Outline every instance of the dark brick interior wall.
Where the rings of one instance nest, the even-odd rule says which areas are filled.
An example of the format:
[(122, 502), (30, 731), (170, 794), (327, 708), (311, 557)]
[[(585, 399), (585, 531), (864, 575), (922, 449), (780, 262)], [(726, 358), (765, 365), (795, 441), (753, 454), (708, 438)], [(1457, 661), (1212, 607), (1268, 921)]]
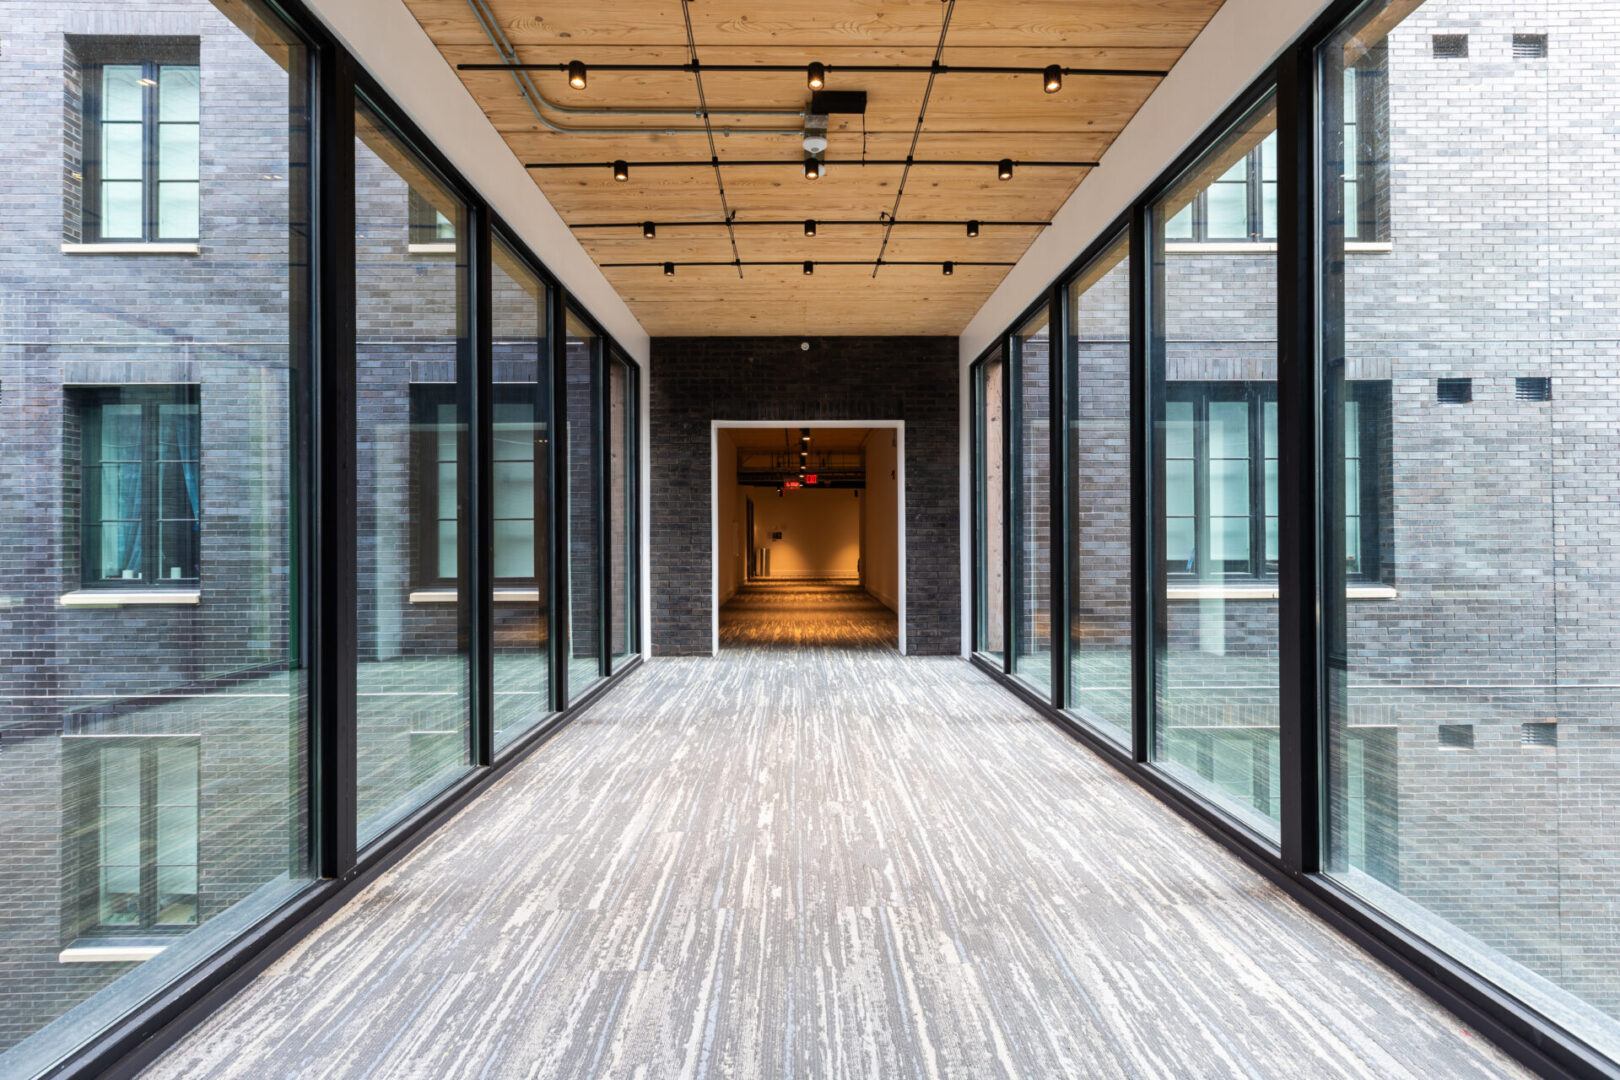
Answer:
[(799, 337), (662, 338), (652, 341), (650, 370), (651, 582), (653, 651), (658, 655), (707, 654), (711, 648), (712, 575), (710, 481), (712, 420), (904, 420), (907, 647), (912, 654), (954, 654), (960, 650), (958, 339), (943, 337), (811, 338), (806, 352)]

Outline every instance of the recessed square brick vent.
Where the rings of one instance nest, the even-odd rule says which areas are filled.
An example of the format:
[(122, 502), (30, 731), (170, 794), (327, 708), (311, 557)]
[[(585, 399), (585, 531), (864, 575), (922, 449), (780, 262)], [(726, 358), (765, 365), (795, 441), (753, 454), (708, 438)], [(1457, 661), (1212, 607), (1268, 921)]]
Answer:
[(1547, 57), (1547, 34), (1513, 34), (1512, 39), (1512, 53), (1514, 59), (1542, 59)]
[(1441, 378), (1437, 380), (1437, 400), (1442, 404), (1462, 404), (1471, 402), (1472, 398), (1471, 378)]
[(1515, 381), (1515, 393), (1516, 399), (1521, 401), (1542, 402), (1550, 400), (1551, 395), (1550, 378), (1544, 377), (1517, 377)]
[(1458, 59), (1467, 58), (1469, 54), (1468, 45), (1468, 34), (1434, 34), (1432, 38), (1433, 57), (1437, 59)]
[(1553, 722), (1526, 722), (1521, 725), (1521, 741), (1523, 746), (1529, 748), (1556, 748), (1558, 744), (1557, 724)]
[(1474, 724), (1441, 724), (1438, 729), (1439, 739), (1439, 744), (1442, 748), (1455, 749), (1472, 749), (1474, 745)]

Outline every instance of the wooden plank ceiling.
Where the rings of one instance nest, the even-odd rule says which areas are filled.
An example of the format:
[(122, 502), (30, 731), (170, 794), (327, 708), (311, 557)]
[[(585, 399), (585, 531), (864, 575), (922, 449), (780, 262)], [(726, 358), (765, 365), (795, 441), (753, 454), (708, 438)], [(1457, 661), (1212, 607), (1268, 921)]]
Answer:
[[(723, 168), (726, 202), (736, 222), (789, 220), (795, 225), (735, 228), (735, 256), (712, 167), (632, 169), (628, 183), (615, 182), (606, 163), (616, 160), (708, 162), (710, 150), (692, 73), (591, 71), (585, 90), (573, 90), (560, 70), (530, 71), (539, 117), (510, 70), (458, 72), (521, 162), (595, 162), (595, 168), (530, 170), (534, 179), (598, 263), (652, 263), (603, 271), (653, 336), (772, 334), (958, 334), (1009, 268), (960, 265), (947, 278), (941, 263), (1016, 262), (1041, 227), (984, 225), (976, 239), (966, 237), (965, 220), (1046, 222), (1086, 176), (1084, 168), (1019, 168), (1010, 182), (998, 181), (994, 165), (913, 166), (900, 193), (903, 166), (855, 165), (861, 158), (905, 159), (923, 112), (916, 159), (1096, 161), (1157, 85), (1158, 77), (1068, 75), (1059, 93), (1044, 94), (1040, 74), (946, 74), (938, 77), (923, 109), (927, 72), (840, 73), (839, 65), (930, 65), (949, 11), (941, 61), (946, 65), (1168, 70), (1208, 21), (1221, 0), (838, 0), (807, 2), (711, 0), (682, 0), (405, 0), (449, 64), (682, 64), (690, 62), (686, 14), (700, 65), (793, 65), (794, 72), (705, 72), (701, 78), (719, 159), (782, 161), (780, 166)], [(813, 60), (828, 65), (827, 89), (866, 91), (866, 114), (831, 117), (826, 176), (811, 182), (802, 175), (804, 117), (810, 96), (803, 67)], [(900, 222), (893, 230), (885, 251), (883, 225), (834, 225), (836, 218), (874, 220), (896, 209)], [(732, 262), (791, 262), (784, 267), (680, 266), (665, 277), (661, 263)], [(864, 266), (821, 265), (807, 278), (798, 263), (863, 260)], [(921, 261), (929, 265), (872, 267), (881, 250), (885, 261)], [(656, 221), (656, 238), (644, 239), (638, 221)], [(818, 220), (813, 239), (796, 222)], [(634, 109), (679, 109), (679, 113), (649, 114)], [(726, 110), (782, 110), (783, 116)], [(630, 222), (620, 229), (576, 227)]]

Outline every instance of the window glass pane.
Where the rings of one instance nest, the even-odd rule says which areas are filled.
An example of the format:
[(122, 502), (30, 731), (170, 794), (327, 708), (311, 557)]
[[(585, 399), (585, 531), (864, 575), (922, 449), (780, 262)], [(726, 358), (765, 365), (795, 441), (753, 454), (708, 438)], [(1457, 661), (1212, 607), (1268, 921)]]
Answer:
[(1167, 240), (1192, 240), (1194, 236), (1194, 214), (1192, 204), (1188, 204), (1180, 209), (1167, 223), (1163, 234)]
[[(502, 239), (496, 238), (492, 270), (492, 338), (494, 381), (495, 528), (493, 569), (497, 599), (494, 608), (493, 660), (495, 695), (492, 704), (495, 745), (501, 748), (552, 712), (550, 672), (550, 606), (547, 594), (549, 554), (546, 543), (546, 520), (535, 521), (536, 506), (544, 513), (549, 504), (547, 490), (550, 446), (548, 428), (552, 380), (547, 287)], [(533, 592), (514, 593), (517, 587)]]
[(975, 368), (975, 408), (976, 474), (974, 481), (976, 548), (975, 650), (1000, 660), (1004, 654), (1005, 618), (1004, 504), (1003, 359), (999, 351)]
[(1044, 309), (1012, 335), (1018, 416), (1015, 456), (1017, 470), (1014, 549), (1016, 591), (1015, 595), (1013, 673), (1046, 698), (1052, 690), (1050, 437), (1051, 433), (1051, 345), (1048, 314)]
[(158, 238), (163, 239), (190, 239), (199, 236), (199, 184), (187, 182), (163, 182), (158, 185)]
[[(1435, 1), (1367, 5), (1317, 51), (1325, 93), (1319, 116), (1323, 430), (1319, 443), (1326, 566), (1344, 570), (1324, 584), (1326, 640), (1342, 643), (1327, 668), (1325, 778), (1327, 872), (1347, 889), (1613, 1059), (1620, 1059), (1620, 820), (1619, 690), (1620, 612), (1620, 376), (1613, 343), (1620, 337), (1620, 249), (1615, 240), (1620, 191), (1605, 182), (1569, 190), (1572, 179), (1615, 174), (1620, 145), (1593, 137), (1593, 124), (1620, 109), (1613, 55), (1587, 4), (1554, 0), (1527, 22), (1527, 8)], [(1512, 34), (1549, 25), (1563, 29), (1555, 74), (1511, 60)], [(1341, 178), (1357, 157), (1362, 223), (1387, 227), (1388, 253), (1344, 252), (1357, 211)], [(1434, 60), (1435, 33), (1470, 28), (1474, 60)], [(1438, 379), (1472, 379), (1471, 401), (1445, 402), (1436, 391)], [(1550, 377), (1552, 400), (1518, 397), (1516, 378)]]
[[(69, 92), (85, 111), (61, 124), (62, 101), (12, 110), (7, 209), (68, 201), (77, 241), (148, 239), (148, 212), (174, 221), (142, 177), (159, 163), (146, 160), (142, 126), (167, 105), (196, 120), (196, 71), (165, 74), (162, 60), (198, 52), (234, 86), (230, 101), (201, 133), (204, 155), (241, 164), (219, 175), (221, 246), (182, 261), (65, 256), (62, 217), (7, 213), (9, 254), (0, 308), (26, 297), (26, 341), (8, 329), (0, 356), (0, 867), (0, 1077), (37, 1077), (205, 962), (309, 885), (309, 729), (298, 583), (306, 580), (296, 444), (307, 416), (311, 251), (308, 59), (301, 44), (252, 0), (153, 5), (87, 1), (7, 6), (1, 82)], [(135, 943), (151, 948), (149, 959), (97, 962), (93, 950)], [(63, 192), (63, 140), (88, 186)], [(198, 128), (183, 126), (184, 163), (196, 160)], [(194, 182), (185, 212), (186, 233), (197, 235)]]
[(1129, 294), (1130, 266), (1128, 239), (1123, 236), (1068, 285), (1067, 412), (1070, 646), (1071, 654), (1067, 708), (1121, 743), (1130, 742), (1131, 707), (1130, 424)]
[(565, 403), (568, 489), (567, 556), (569, 585), (568, 602), (569, 637), (568, 690), (571, 702), (603, 676), (600, 651), (602, 627), (601, 569), (600, 456), (598, 450), (601, 441), (603, 360), (601, 339), (570, 311), (567, 324), (565, 381), (567, 397)]
[[(1278, 731), (1277, 602), (1268, 570), (1253, 546), (1272, 531), (1263, 509), (1264, 458), (1254, 445), (1261, 403), (1276, 378), (1276, 263), (1272, 255), (1177, 254), (1155, 262), (1149, 293), (1160, 307), (1151, 320), (1164, 330), (1149, 343), (1150, 387), (1167, 399), (1153, 412), (1162, 417), (1152, 438), (1164, 487), (1153, 492), (1153, 517), (1163, 537), (1166, 576), (1155, 597), (1154, 701), (1151, 708), (1150, 754), (1168, 773), (1266, 838), (1278, 837), (1277, 802), (1271, 776)], [(1247, 185), (1218, 178), (1247, 176), (1247, 163), (1275, 128), (1275, 106), (1269, 99), (1254, 108), (1196, 162), (1153, 210), (1154, 228), (1203, 191), (1210, 209), (1211, 235), (1247, 236)], [(1211, 373), (1239, 371), (1245, 381), (1210, 381)]]
[[(462, 203), (376, 111), (363, 101), (356, 109), (357, 466), (359, 471), (358, 710), (358, 841), (365, 844), (439, 792), (469, 768), (468, 660), (463, 633), (467, 587), (458, 578), (457, 547), (466, 512), (457, 495), (461, 468), (455, 451), (466, 435), (460, 399), (460, 365), (471, 364), (467, 325), (467, 245), (462, 239), (453, 256), (412, 254), (404, 248), (411, 192), (459, 221), (467, 213)], [(425, 732), (442, 733), (432, 745), (449, 748), (417, 757), (421, 770), (412, 765), (412, 745)], [(412, 602), (412, 593), (453, 582), (453, 601)], [(435, 403), (412, 428), (412, 396)], [(416, 483), (407, 482), (413, 468), (420, 470)]]
[(194, 124), (163, 124), (158, 127), (159, 158), (157, 175), (160, 180), (196, 180), (199, 175), (199, 126)]
[(609, 546), (611, 592), (610, 649), (615, 667), (640, 649), (634, 638), (636, 622), (635, 603), (636, 547), (632, 524), (635, 518), (632, 502), (634, 489), (635, 403), (632, 396), (634, 383), (630, 368), (619, 357), (613, 357), (609, 370), (609, 388), (607, 446), (607, 473), (610, 511), (607, 542)]
[(159, 107), (158, 118), (161, 122), (183, 122), (196, 123), (199, 119), (199, 67), (183, 65), (165, 65), (160, 69), (158, 103)]

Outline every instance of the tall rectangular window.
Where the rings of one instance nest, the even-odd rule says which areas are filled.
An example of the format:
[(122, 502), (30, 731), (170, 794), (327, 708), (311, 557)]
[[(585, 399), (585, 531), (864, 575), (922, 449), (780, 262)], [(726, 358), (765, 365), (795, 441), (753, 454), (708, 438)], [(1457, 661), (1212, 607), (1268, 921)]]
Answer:
[(635, 503), (636, 482), (635, 429), (637, 414), (635, 371), (622, 357), (615, 355), (609, 361), (608, 438), (609, 533), (611, 600), (610, 652), (615, 669), (640, 649), (635, 639), (637, 621), (636, 602), (637, 548), (635, 537), (636, 508)]
[(1067, 285), (1068, 323), (1065, 376), (1068, 476), (1070, 682), (1066, 701), (1068, 709), (1122, 744), (1130, 743), (1132, 707), (1131, 651), (1130, 274), (1129, 237), (1121, 236)]
[(569, 311), (567, 322), (565, 386), (565, 409), (567, 460), (567, 543), (569, 648), (567, 690), (572, 702), (603, 677), (603, 502), (604, 485), (603, 468), (603, 341), (585, 321)]
[[(201, 147), (200, 69), (197, 63), (133, 59), (91, 63), (80, 75), (83, 85), (84, 234), (91, 241), (182, 241), (198, 239)], [(128, 39), (118, 39), (117, 52), (128, 56), (133, 46)]]
[(492, 710), (495, 746), (499, 749), (551, 713), (549, 561), (549, 488), (552, 369), (549, 289), (511, 246), (497, 236), (492, 259), (493, 461), (493, 519), (494, 630), (492, 638), (494, 687)]
[(1276, 138), (1274, 133), (1252, 145), (1235, 145), (1204, 166), (1209, 175), (1203, 179), (1201, 188), (1186, 199), (1161, 227), (1167, 241), (1221, 243), (1277, 240), (1277, 181)]
[[(470, 768), (469, 657), (467, 647), (472, 610), (467, 589), (472, 364), (466, 204), (376, 109), (362, 100), (356, 108), (355, 184), (358, 525), (358, 841), (367, 843), (439, 792)], [(455, 239), (449, 253), (411, 251), (406, 217), (414, 198), (452, 222)]]
[[(70, 4), (6, 5), (1, 81), (30, 95), (8, 114), (6, 330), (0, 363), (0, 883), (0, 1077), (42, 1076), (260, 925), (311, 883), (306, 557), (313, 292), (310, 53), (299, 33), (254, 0), (147, 5), (84, 0)], [(208, 199), (231, 212), (208, 215), (209, 243), (185, 259), (83, 258), (62, 242), (196, 241), (202, 163), (231, 162), (207, 175)]]
[[(1511, 61), (1523, 11), (1504, 5), (1475, 10), (1444, 0), (1413, 4), (1373, 0), (1342, 24), (1316, 52), (1323, 95), (1317, 115), (1321, 319), (1318, 376), (1325, 408), (1316, 453), (1325, 570), (1321, 614), (1326, 660), (1324, 766), (1325, 870), (1341, 885), (1611, 1059), (1620, 1058), (1620, 942), (1613, 915), (1620, 884), (1614, 797), (1620, 772), (1615, 661), (1620, 652), (1620, 547), (1613, 524), (1620, 519), (1620, 378), (1613, 360), (1620, 329), (1620, 257), (1611, 235), (1620, 197), (1612, 185), (1584, 184), (1569, 198), (1571, 179), (1611, 174), (1620, 163), (1613, 141), (1592, 141), (1592, 119), (1620, 108), (1608, 42), (1576, 33), (1548, 67)], [(1385, 171), (1371, 221), (1400, 224), (1393, 250), (1366, 259), (1354, 247), (1369, 237), (1368, 162)], [(1556, 25), (1579, 25), (1591, 12), (1570, 0), (1557, 0), (1536, 16)], [(1518, 393), (1527, 369), (1547, 380), (1547, 395)]]
[(1014, 361), (1011, 373), (1017, 406), (1013, 460), (1016, 466), (1013, 551), (1015, 580), (1014, 641), (1012, 672), (1047, 698), (1052, 694), (1051, 429), (1052, 385), (1052, 356), (1049, 313), (1044, 308), (1011, 335), (1011, 351)]
[(1261, 835), (1275, 840), (1279, 833), (1277, 550), (1276, 459), (1276, 258), (1248, 253), (1165, 256), (1173, 224), (1192, 208), (1199, 239), (1215, 238), (1211, 223), (1239, 221), (1236, 208), (1223, 218), (1218, 207), (1242, 205), (1251, 239), (1274, 235), (1276, 106), (1268, 96), (1232, 127), (1152, 206), (1149, 367), (1152, 514), (1156, 575), (1151, 595), (1153, 688), (1149, 749), (1154, 763)]
[(974, 518), (974, 563), (975, 589), (973, 650), (1002, 662), (1005, 646), (1005, 607), (1004, 450), (1003, 409), (1005, 364), (1001, 348), (974, 366), (972, 374), (974, 471), (973, 484)]

